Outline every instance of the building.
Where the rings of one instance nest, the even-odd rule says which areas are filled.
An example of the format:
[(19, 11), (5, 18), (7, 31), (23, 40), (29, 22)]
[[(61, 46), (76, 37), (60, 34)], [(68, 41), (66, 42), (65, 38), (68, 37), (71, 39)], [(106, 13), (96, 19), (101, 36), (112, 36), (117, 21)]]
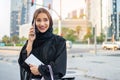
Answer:
[(31, 26), (30, 22), (29, 24), (24, 24), (19, 27), (19, 38), (26, 37), (24, 38), (28, 38), (28, 36), (29, 30)]
[(112, 35), (114, 35), (116, 41), (117, 39), (118, 41), (118, 34), (117, 21), (117, 0), (112, 0), (112, 13), (111, 17), (112, 25), (111, 24), (112, 31)]
[[(96, 30), (96, 35), (99, 36), (100, 36), (100, 35), (102, 32), (102, 8), (101, 3), (102, 5), (102, 0), (89, 0), (89, 5), (88, 5), (88, 1), (87, 3), (88, 0), (87, 0), (86, 0), (86, 5), (87, 5), (89, 6), (90, 9), (91, 10), (85, 12), (89, 12), (87, 14), (89, 15), (89, 19), (92, 24), (92, 27), (94, 27), (98, 30)], [(86, 8), (89, 8), (87, 6)], [(86, 9), (87, 10), (89, 9)]]
[(17, 35), (18, 37), (19, 33), (19, 30), (18, 32), (20, 23), (19, 13), (21, 12), (17, 11), (12, 11), (11, 14), (11, 22), (10, 33), (10, 37), (15, 36), (13, 35)]
[(22, 3), (21, 5), (21, 0), (11, 0), (11, 9), (10, 22), (10, 37), (15, 36), (13, 35), (18, 35), (19, 33), (19, 28), (20, 22), (21, 16), (20, 18), (21, 14), (21, 7)]
[(29, 17), (28, 12), (29, 8), (28, 10), (29, 0), (11, 0), (11, 17), (9, 18), (11, 18), (10, 22), (11, 20), (10, 26), (11, 24), (10, 31), (10, 35), (11, 37), (15, 35), (17, 35), (18, 37), (19, 33), (19, 26), (24, 24), (28, 23), (28, 18), (29, 20), (28, 15)]
[(119, 36), (118, 40), (120, 40), (120, 9), (119, 4), (120, 6), (120, 1), (118, 0), (117, 1), (117, 21), (118, 33), (118, 38)]
[[(97, 36), (100, 36), (101, 34), (102, 33), (106, 35), (106, 40), (111, 39), (112, 39), (113, 32), (114, 33), (118, 34), (117, 33), (117, 30), (119, 29), (114, 29), (116, 28), (112, 26), (114, 25), (113, 23), (115, 22), (115, 27), (117, 22), (116, 23), (116, 19), (117, 17), (115, 16), (116, 10), (116, 6), (115, 1), (111, 0), (85, 0), (86, 4), (86, 15), (89, 17), (87, 17), (90, 21), (91, 22), (93, 27), (95, 27), (96, 25), (97, 31)], [(114, 13), (114, 17), (113, 15)]]
[[(79, 35), (79, 40), (83, 40), (84, 37), (87, 31), (87, 28), (92, 26), (91, 25), (91, 24), (88, 20), (84, 19), (64, 19), (66, 20), (62, 20), (61, 23), (62, 27), (63, 27), (69, 28), (75, 30), (77, 26), (80, 26), (81, 27), (81, 31)], [(54, 20), (54, 23), (53, 27), (54, 29), (58, 27), (58, 21), (56, 20)]]
[(30, 0), (22, 0), (21, 13), (21, 25), (24, 24), (29, 23), (29, 8), (31, 7)]

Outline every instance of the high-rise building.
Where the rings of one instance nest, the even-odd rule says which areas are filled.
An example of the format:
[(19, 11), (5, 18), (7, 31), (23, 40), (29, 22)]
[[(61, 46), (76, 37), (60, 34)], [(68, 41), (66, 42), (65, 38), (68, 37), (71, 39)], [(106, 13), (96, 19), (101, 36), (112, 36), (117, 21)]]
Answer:
[(90, 13), (91, 7), (90, 9), (91, 2), (90, 4), (91, 0), (85, 0), (85, 5), (86, 3), (85, 10), (87, 19), (90, 20)]
[(120, 40), (120, 9), (119, 4), (120, 6), (120, 0), (117, 0), (117, 22), (118, 32), (118, 36), (119, 38), (118, 39)]
[(113, 12), (111, 16), (112, 26), (111, 24), (112, 30), (112, 35), (114, 35), (115, 40), (118, 40), (118, 34), (117, 21), (117, 0), (112, 0), (112, 12)]
[[(92, 27), (95, 27), (96, 29), (96, 35), (99, 36), (100, 36), (100, 35), (102, 32), (102, 0), (89, 0), (89, 5), (90, 11), (86, 11), (89, 12), (86, 14), (89, 14), (89, 19), (92, 25)], [(86, 0), (86, 1), (87, 1), (88, 0)]]
[(10, 25), (10, 37), (15, 36), (13, 35), (18, 35), (19, 33), (19, 28), (20, 22), (21, 16), (20, 18), (21, 14), (21, 7), (22, 3), (21, 5), (21, 0), (11, 0), (11, 11), (10, 22), (11, 20)]
[(96, 27), (97, 28), (96, 33), (97, 31), (97, 36), (100, 36), (101, 34), (102, 33), (106, 35), (106, 41), (107, 39), (107, 38), (111, 38), (112, 34), (111, 29), (110, 30), (111, 26), (110, 28), (112, 22), (111, 21), (112, 7), (112, 0), (85, 0), (86, 4), (86, 12), (87, 20), (88, 18), (91, 22), (92, 23), (92, 27)]
[(107, 35), (106, 36), (106, 40), (107, 40), (111, 39), (112, 35), (112, 32), (109, 30), (111, 25), (111, 21), (112, 7), (112, 1), (110, 0), (102, 0), (102, 24), (103, 34)]
[(28, 12), (31, 4), (30, 1), (31, 0), (22, 0), (21, 13), (21, 25), (24, 24), (29, 23), (29, 12)]

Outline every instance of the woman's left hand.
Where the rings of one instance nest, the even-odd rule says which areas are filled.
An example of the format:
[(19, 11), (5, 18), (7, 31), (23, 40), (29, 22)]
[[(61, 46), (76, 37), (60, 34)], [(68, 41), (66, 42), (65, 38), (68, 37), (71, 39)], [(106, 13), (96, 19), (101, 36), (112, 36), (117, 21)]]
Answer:
[(30, 64), (30, 66), (29, 64), (31, 72), (35, 75), (41, 75), (38, 69), (38, 66)]

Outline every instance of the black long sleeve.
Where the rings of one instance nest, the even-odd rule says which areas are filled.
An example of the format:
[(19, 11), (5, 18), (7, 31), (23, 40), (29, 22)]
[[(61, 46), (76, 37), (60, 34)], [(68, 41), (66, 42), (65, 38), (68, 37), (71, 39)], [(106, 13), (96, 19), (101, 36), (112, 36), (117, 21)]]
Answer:
[(24, 62), (27, 57), (27, 52), (26, 48), (27, 44), (28, 41), (26, 41), (25, 45), (23, 47), (20, 52), (19, 59), (18, 57), (18, 62), (20, 66), (21, 67), (25, 69), (26, 71), (30, 72), (29, 66)]

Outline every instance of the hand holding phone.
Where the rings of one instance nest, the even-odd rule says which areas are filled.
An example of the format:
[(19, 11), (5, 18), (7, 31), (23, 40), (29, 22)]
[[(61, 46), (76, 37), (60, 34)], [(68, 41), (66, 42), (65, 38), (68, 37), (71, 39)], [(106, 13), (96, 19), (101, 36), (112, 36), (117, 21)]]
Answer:
[(36, 37), (35, 30), (35, 21), (32, 25), (31, 29), (30, 27), (29, 36), (29, 40), (34, 41)]

